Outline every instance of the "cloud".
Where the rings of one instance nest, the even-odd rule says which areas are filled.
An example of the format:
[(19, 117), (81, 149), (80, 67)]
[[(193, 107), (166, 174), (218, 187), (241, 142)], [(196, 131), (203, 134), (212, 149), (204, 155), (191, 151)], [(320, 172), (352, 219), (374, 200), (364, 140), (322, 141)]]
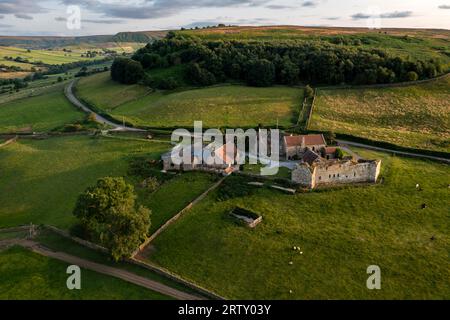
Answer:
[(41, 2), (38, 0), (0, 0), (0, 14), (4, 15), (5, 14), (19, 15), (19, 16), (28, 14), (43, 13), (48, 11), (41, 7), (38, 2)]
[(408, 11), (395, 11), (395, 12), (379, 14), (372, 14), (358, 13), (351, 16), (353, 20), (359, 20), (377, 18), (386, 19), (407, 18), (412, 16), (414, 12)]
[(86, 23), (101, 24), (122, 24), (126, 21), (122, 20), (114, 19), (82, 19), (82, 22)]
[(437, 8), (442, 9), (450, 9), (450, 5), (441, 5)]
[(29, 20), (33, 20), (33, 17), (29, 15), (20, 13), (16, 13), (14, 16), (19, 19)]
[(57, 17), (56, 16), (55, 21), (62, 22), (68, 21), (67, 20), (67, 18), (63, 17)]
[(296, 7), (285, 5), (268, 5), (264, 7), (270, 9), (274, 10), (291, 9), (295, 8)]
[(319, 4), (318, 2), (320, 1), (314, 0), (307, 0), (302, 3), (302, 7), (315, 7)]
[(339, 17), (327, 17), (324, 19), (328, 20), (333, 21), (339, 20), (341, 18)]
[(182, 11), (191, 9), (214, 8), (237, 7), (256, 7), (265, 5), (271, 0), (223, 0), (219, 1), (213, 0), (143, 0), (138, 4), (134, 1), (126, 0), (119, 3), (108, 3), (97, 0), (61, 0), (62, 3), (68, 5), (79, 5), (85, 7), (89, 10), (101, 14), (106, 17), (138, 19), (148, 19), (163, 18), (174, 15)]
[(381, 13), (380, 18), (388, 19), (397, 18), (407, 18), (412, 16), (413, 14), (413, 12), (411, 11), (394, 11), (396, 12), (382, 14)]

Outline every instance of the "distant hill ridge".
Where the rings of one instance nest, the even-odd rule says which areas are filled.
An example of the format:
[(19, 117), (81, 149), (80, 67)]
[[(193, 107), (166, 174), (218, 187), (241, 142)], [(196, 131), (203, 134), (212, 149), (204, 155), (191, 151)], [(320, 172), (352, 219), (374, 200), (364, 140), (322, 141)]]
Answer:
[(6, 46), (23, 47), (35, 49), (43, 49), (75, 45), (86, 44), (106, 43), (113, 42), (128, 42), (147, 43), (157, 39), (163, 38), (167, 33), (167, 31), (142, 31), (140, 32), (121, 32), (114, 35), (97, 35), (91, 36), (69, 37), (64, 36), (60, 37), (56, 36), (0, 36), (0, 46)]

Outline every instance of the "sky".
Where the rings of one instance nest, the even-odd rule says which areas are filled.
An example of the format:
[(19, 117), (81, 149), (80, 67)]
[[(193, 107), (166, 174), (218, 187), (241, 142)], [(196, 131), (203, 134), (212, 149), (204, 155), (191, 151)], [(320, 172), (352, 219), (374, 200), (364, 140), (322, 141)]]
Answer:
[(220, 23), (238, 25), (287, 25), (361, 27), (431, 28), (450, 29), (450, 0), (243, 0), (0, 0), (0, 35), (36, 35), (73, 36), (111, 34), (123, 31), (164, 30), (185, 27), (212, 25)]

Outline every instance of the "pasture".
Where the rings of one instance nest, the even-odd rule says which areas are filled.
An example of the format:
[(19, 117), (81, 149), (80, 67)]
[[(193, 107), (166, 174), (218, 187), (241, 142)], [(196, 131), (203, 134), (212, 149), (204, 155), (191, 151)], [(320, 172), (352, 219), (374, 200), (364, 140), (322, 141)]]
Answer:
[(77, 95), (84, 100), (105, 111), (120, 120), (125, 120), (136, 125), (165, 128), (177, 126), (192, 127), (195, 121), (203, 121), (205, 127), (255, 127), (259, 124), (274, 126), (278, 125), (287, 127), (296, 123), (300, 107), (303, 100), (303, 90), (299, 88), (281, 87), (258, 88), (235, 85), (228, 85), (180, 91), (148, 93), (144, 87), (136, 85), (126, 86), (115, 83), (109, 78), (109, 74), (105, 73), (82, 79), (77, 86)]
[(82, 112), (77, 110), (64, 96), (62, 86), (58, 85), (52, 90), (43, 94), (31, 97), (11, 101), (0, 104), (0, 132), (4, 133), (21, 132), (46, 132), (66, 124), (73, 123), (76, 121), (82, 120), (85, 116)]
[(10, 57), (15, 58), (20, 57), (26, 59), (31, 63), (41, 62), (45, 64), (55, 65), (74, 62), (86, 60), (91, 60), (94, 58), (81, 57), (81, 52), (65, 52), (62, 50), (33, 50), (35, 49), (29, 51), (26, 49), (15, 47), (8, 47), (0, 46), (0, 57)]
[[(107, 176), (118, 177), (123, 176), (127, 177), (130, 158), (137, 156), (144, 156), (154, 159), (159, 159), (161, 153), (169, 149), (169, 144), (152, 142), (89, 137), (85, 136), (53, 138), (45, 140), (21, 140), (0, 149), (0, 165), (2, 178), (0, 180), (0, 227), (10, 227), (25, 224), (32, 222), (36, 224), (49, 224), (67, 229), (74, 225), (76, 220), (72, 213), (77, 197), (88, 187), (92, 185), (100, 178)], [(133, 177), (128, 177), (129, 182), (134, 182)]]
[[(266, 189), (255, 189), (251, 194), (220, 202), (214, 192), (159, 236), (152, 244), (145, 258), (230, 299), (446, 299), (450, 294), (448, 254), (450, 243), (448, 216), (449, 191), (448, 186), (449, 165), (389, 156), (382, 153), (359, 151), (363, 157), (383, 159), (382, 175), (384, 183), (370, 186), (347, 187), (303, 193), (293, 196)], [(254, 229), (248, 229), (234, 222), (227, 214), (237, 206), (246, 208), (263, 216), (263, 222)], [(368, 265), (379, 265), (382, 273), (382, 289), (370, 291), (366, 286)], [(416, 190), (416, 184), (420, 184), (421, 190)], [(422, 210), (422, 204), (426, 204), (428, 208)]]
[(387, 142), (402, 146), (424, 149), (450, 152), (450, 76), (444, 79), (426, 84), (405, 87), (374, 89), (365, 89), (319, 90), (311, 123), (310, 129), (315, 130), (333, 131), (337, 133), (349, 134), (360, 137)]
[(111, 277), (88, 270), (82, 269), (82, 290), (68, 290), (66, 285), (67, 275), (66, 271), (68, 264), (52, 259), (48, 258), (19, 247), (14, 247), (0, 253), (0, 300), (95, 300), (165, 300), (170, 299), (163, 295), (126, 282), (122, 280)]

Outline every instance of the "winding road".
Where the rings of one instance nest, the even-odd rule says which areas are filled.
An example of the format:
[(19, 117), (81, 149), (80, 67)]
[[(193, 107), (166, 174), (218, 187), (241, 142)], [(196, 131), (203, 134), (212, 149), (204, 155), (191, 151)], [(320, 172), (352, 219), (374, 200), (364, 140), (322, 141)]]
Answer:
[(116, 268), (93, 262), (74, 256), (61, 252), (56, 252), (46, 248), (34, 241), (22, 239), (12, 239), (0, 241), (0, 248), (4, 248), (16, 245), (21, 246), (41, 255), (62, 261), (71, 265), (76, 265), (82, 268), (86, 269), (117, 278), (136, 285), (140, 286), (179, 300), (202, 300), (203, 298), (175, 289), (147, 278), (136, 275), (122, 269)]
[(77, 80), (74, 80), (68, 84), (65, 88), (64, 92), (66, 97), (73, 105), (87, 113), (95, 115), (95, 120), (99, 123), (108, 125), (114, 128), (112, 131), (118, 131), (139, 132), (145, 132), (145, 130), (124, 126), (111, 121), (107, 119), (96, 113), (87, 106), (82, 102), (78, 100), (78, 99), (73, 92), (73, 88)]

